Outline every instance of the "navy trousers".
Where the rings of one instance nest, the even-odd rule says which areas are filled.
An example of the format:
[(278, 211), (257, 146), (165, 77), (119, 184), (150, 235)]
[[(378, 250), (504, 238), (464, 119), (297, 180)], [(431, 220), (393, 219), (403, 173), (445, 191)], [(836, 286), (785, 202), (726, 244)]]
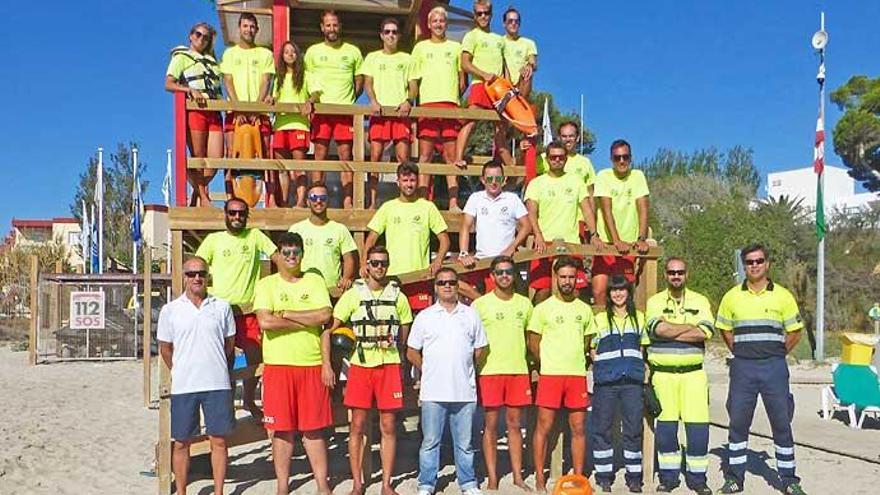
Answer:
[(622, 422), (623, 454), (626, 472), (625, 477), (627, 484), (642, 484), (642, 443), (643, 421), (643, 391), (642, 384), (631, 381), (622, 381), (609, 384), (596, 384), (592, 401), (592, 425), (593, 429), (592, 442), (596, 482), (614, 482), (613, 451), (613, 437), (612, 428), (616, 412), (620, 411)]

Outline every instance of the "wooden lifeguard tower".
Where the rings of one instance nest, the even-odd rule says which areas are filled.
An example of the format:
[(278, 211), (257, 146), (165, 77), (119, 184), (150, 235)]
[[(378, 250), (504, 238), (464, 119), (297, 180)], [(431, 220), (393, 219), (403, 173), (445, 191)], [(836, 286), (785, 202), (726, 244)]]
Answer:
[[(175, 297), (182, 292), (182, 264), (185, 253), (192, 253), (207, 233), (225, 229), (223, 212), (220, 208), (188, 207), (186, 172), (187, 168), (210, 169), (323, 171), (331, 174), (346, 171), (354, 172), (353, 209), (329, 209), (329, 218), (348, 226), (360, 249), (363, 245), (368, 223), (374, 212), (365, 208), (365, 184), (368, 173), (394, 173), (398, 164), (394, 162), (370, 162), (365, 160), (366, 141), (365, 119), (370, 113), (368, 106), (316, 104), (315, 111), (321, 114), (352, 115), (354, 123), (353, 157), (352, 161), (257, 159), (253, 160), (188, 158), (186, 144), (186, 111), (194, 109), (269, 113), (301, 111), (298, 104), (235, 103), (217, 100), (210, 100), (206, 107), (198, 107), (181, 93), (174, 95), (175, 171), (174, 206), (168, 211), (172, 242), (172, 291)], [(398, 18), (403, 26), (402, 47), (408, 49), (423, 34), (428, 10), (439, 4), (447, 7), (451, 34), (471, 28), (470, 11), (430, 0), (218, 0), (217, 7), (223, 39), (227, 46), (237, 42), (238, 15), (247, 12), (256, 15), (260, 26), (256, 44), (277, 49), (287, 40), (292, 38), (303, 47), (320, 41), (319, 16), (323, 10), (333, 8), (341, 18), (344, 39), (359, 46), (364, 53), (380, 48), (377, 28), (381, 20), (390, 16)], [(159, 383), (160, 413), (157, 452), (158, 494), (167, 495), (171, 489), (170, 372), (160, 359)], [(288, 208), (256, 208), (251, 211), (248, 226), (271, 232), (286, 231), (290, 225), (307, 217), (309, 210)], [(414, 107), (410, 116), (487, 121), (497, 121), (499, 117), (495, 111), (476, 109), (443, 109)], [(514, 260), (521, 262), (564, 254), (576, 254), (588, 257), (598, 254), (616, 254), (612, 249), (597, 249), (590, 246), (558, 243), (540, 255), (528, 248), (518, 252)], [(658, 248), (652, 247), (643, 260), (636, 301), (642, 309), (647, 298), (656, 291)], [(262, 426), (248, 418), (240, 421), (227, 442), (230, 447), (268, 439)], [(419, 163), (421, 173), (432, 175), (480, 176), (482, 160), (476, 158), (473, 163), (461, 169), (445, 164)], [(523, 159), (524, 166), (506, 167), (506, 175), (527, 180), (534, 176), (535, 150), (533, 146)], [(551, 478), (559, 478), (562, 466), (561, 441), (551, 457)], [(441, 211), (452, 233), (460, 232), (460, 214)], [(427, 270), (400, 275), (401, 284), (429, 279)], [(335, 424), (348, 424), (347, 410), (340, 404), (334, 404), (333, 416)], [(232, 373), (233, 380), (261, 375), (261, 367), (251, 367)], [(461, 272), (487, 270), (490, 260), (482, 260), (474, 268), (465, 269), (458, 263), (450, 266)], [(409, 390), (405, 392), (405, 408), (413, 411), (417, 404), (416, 392)], [(364, 471), (368, 481), (373, 472), (371, 455), (364, 455)], [(206, 442), (193, 444), (192, 454), (208, 453), (209, 448)], [(653, 455), (647, 455), (644, 469), (649, 479), (653, 469)], [(646, 433), (646, 443), (650, 440), (649, 452), (653, 452), (653, 436)], [(369, 434), (366, 443), (368, 450), (374, 439)], [(387, 107), (382, 110), (392, 115), (393, 108)]]

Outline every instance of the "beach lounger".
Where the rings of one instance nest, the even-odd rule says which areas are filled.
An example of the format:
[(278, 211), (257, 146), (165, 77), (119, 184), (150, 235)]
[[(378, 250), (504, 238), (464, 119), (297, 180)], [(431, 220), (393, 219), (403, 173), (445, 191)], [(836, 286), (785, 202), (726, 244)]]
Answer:
[[(849, 416), (849, 424), (851, 428), (862, 428), (865, 416), (871, 413), (876, 419), (880, 414), (880, 383), (877, 371), (873, 366), (848, 364), (837, 364), (832, 367), (833, 386), (824, 387), (821, 392), (823, 418), (827, 420), (831, 418), (834, 412), (841, 410), (847, 411)], [(859, 412), (858, 422), (855, 420)]]

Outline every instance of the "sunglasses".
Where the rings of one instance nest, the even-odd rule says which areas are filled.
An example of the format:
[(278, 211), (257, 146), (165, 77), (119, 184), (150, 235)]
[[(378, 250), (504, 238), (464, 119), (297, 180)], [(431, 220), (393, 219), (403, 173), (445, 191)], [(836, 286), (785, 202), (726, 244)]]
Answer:
[(672, 276), (681, 276), (686, 274), (686, 270), (666, 270), (666, 274)]
[(382, 32), (383, 34), (388, 35), (396, 35), (398, 34), (398, 30), (394, 29), (384, 29)]
[(314, 202), (326, 202), (328, 198), (327, 194), (320, 195), (316, 194), (309, 194), (308, 196), (308, 200)]
[(475, 11), (474, 14), (477, 17), (487, 16), (491, 16), (492, 15), (492, 11), (491, 10), (487, 10), (485, 11)]
[(211, 36), (210, 33), (205, 32), (197, 30), (192, 33), (198, 38), (209, 37)]
[(520, 24), (520, 19), (514, 18), (510, 18), (505, 21), (505, 23), (510, 24)]
[(232, 217), (247, 217), (248, 215), (248, 211), (246, 210), (227, 210), (225, 215)]
[(296, 248), (291, 248), (287, 249), (287, 248), (281, 250), (281, 254), (286, 258), (292, 257), (300, 257), (302, 254), (302, 249)]
[(368, 265), (375, 268), (382, 267), (387, 267), (391, 264), (389, 260), (368, 260)]
[(621, 154), (619, 155), (612, 155), (612, 161), (617, 162), (623, 161), (624, 162), (629, 162), (632, 158), (631, 154)]
[(505, 181), (505, 177), (503, 175), (501, 176), (486, 176), (484, 180), (488, 183), (492, 183), (501, 184)]
[(556, 155), (548, 155), (547, 157), (549, 161), (562, 161), (566, 158), (566, 154), (558, 154)]
[(766, 259), (764, 258), (756, 258), (758, 259), (744, 260), (744, 264), (748, 266), (750, 266), (761, 265), (765, 263)]
[(445, 280), (438, 280), (434, 283), (439, 287), (445, 286), (450, 287), (457, 287), (458, 281), (454, 279), (447, 279)]
[(493, 274), (497, 276), (512, 276), (516, 273), (514, 268), (508, 268), (506, 269), (497, 269), (493, 270)]
[(207, 278), (208, 272), (205, 270), (198, 270), (194, 271), (188, 271), (184, 272), (184, 275), (188, 278), (193, 278), (197, 277), (204, 278), (202, 279)]

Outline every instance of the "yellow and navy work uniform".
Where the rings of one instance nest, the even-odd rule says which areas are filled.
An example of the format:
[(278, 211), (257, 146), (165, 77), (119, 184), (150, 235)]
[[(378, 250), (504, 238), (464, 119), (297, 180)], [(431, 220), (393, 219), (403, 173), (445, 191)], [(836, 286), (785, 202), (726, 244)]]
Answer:
[(709, 405), (707, 375), (703, 368), (705, 342), (683, 342), (658, 336), (657, 329), (662, 322), (681, 325), (692, 325), (704, 332), (707, 339), (712, 337), (714, 330), (714, 320), (708, 299), (696, 291), (685, 289), (679, 299), (673, 298), (668, 289), (654, 295), (648, 300), (646, 310), (648, 333), (652, 341), (648, 349), (648, 360), (652, 373), (651, 382), (663, 409), (656, 422), (655, 435), (658, 454), (659, 476), (661, 483), (670, 487), (679, 485), (681, 454), (678, 437), (678, 420), (684, 421), (686, 434), (686, 485), (692, 488), (707, 485), (709, 426)]
[(619, 317), (603, 312), (595, 314), (595, 323), (598, 330), (591, 340), (591, 346), (595, 351), (593, 370), (594, 392), (592, 401), (593, 441), (593, 451), (596, 480), (599, 484), (612, 483), (615, 475), (614, 471), (613, 440), (612, 427), (619, 407), (622, 421), (623, 454), (626, 472), (625, 477), (627, 485), (642, 484), (642, 450), (643, 384), (645, 374), (642, 347), (648, 344), (644, 314), (637, 310), (634, 317)]
[(730, 419), (727, 477), (736, 481), (743, 487), (747, 456), (748, 436), (758, 395), (760, 394), (770, 423), (774, 441), (777, 469), (785, 487), (800, 481), (795, 472), (794, 446), (791, 425), (794, 409), (794, 401), (789, 388), (789, 372), (785, 358), (786, 353), (785, 342), (788, 333), (802, 330), (804, 326), (795, 299), (787, 289), (771, 281), (759, 292), (752, 291), (746, 282), (728, 291), (721, 300), (715, 324), (717, 329), (733, 333), (733, 358), (730, 368), (730, 381), (727, 408)]
[(378, 349), (387, 350), (396, 355), (399, 330), (402, 322), (397, 310), (398, 299), (401, 291), (397, 281), (390, 281), (378, 295), (374, 294), (363, 279), (359, 279), (354, 282), (354, 286), (360, 297), (360, 303), (349, 319), (357, 339), (356, 347), (359, 363), (365, 363), (364, 349)]

